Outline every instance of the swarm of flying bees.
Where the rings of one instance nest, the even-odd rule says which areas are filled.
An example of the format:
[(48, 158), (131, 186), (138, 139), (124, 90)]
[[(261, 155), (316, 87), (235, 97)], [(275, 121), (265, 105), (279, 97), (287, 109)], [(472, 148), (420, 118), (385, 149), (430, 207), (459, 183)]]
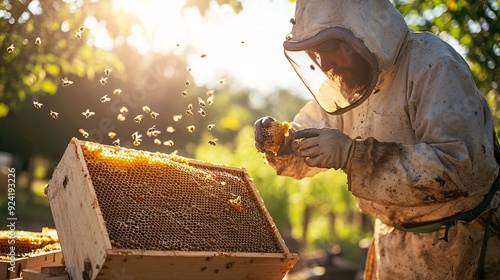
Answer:
[[(214, 89), (207, 90), (205, 100), (202, 96), (195, 97), (191, 88), (193, 84), (188, 78), (184, 83), (185, 87), (190, 87), (188, 95), (188, 89), (181, 90), (181, 96), (189, 99), (194, 97), (196, 102), (188, 103), (185, 112), (186, 116), (191, 117), (199, 116), (203, 117), (207, 116), (208, 107), (214, 103), (215, 93)], [(156, 125), (153, 125), (145, 131), (146, 135), (152, 138), (153, 143), (158, 146), (174, 146), (173, 140), (161, 140), (162, 134), (162, 130), (156, 128)], [(148, 105), (143, 105), (141, 113), (135, 112), (135, 117), (131, 116), (130, 117), (135, 123), (140, 124), (146, 114), (149, 114), (153, 120), (162, 120), (160, 113), (153, 111)], [(116, 98), (120, 98), (123, 93), (122, 89), (118, 88), (112, 90), (98, 98), (101, 103), (107, 103), (116, 104)], [(123, 105), (117, 113), (116, 118), (118, 122), (126, 122), (129, 118), (129, 109)], [(105, 86), (107, 85), (113, 71), (109, 68), (105, 68), (102, 74), (98, 80), (100, 85)], [(140, 146), (143, 140), (142, 135), (136, 130), (131, 136), (133, 141), (133, 146)], [(113, 145), (118, 146), (122, 144), (115, 131), (106, 133)], [(79, 112), (87, 119), (97, 114), (90, 107)], [(62, 77), (62, 87), (68, 87), (74, 84), (74, 81), (67, 76)], [(81, 26), (75, 33), (76, 39), (81, 39), (87, 29), (85, 26)], [(193, 133), (197, 130), (194, 124), (187, 124), (186, 129), (188, 133)], [(171, 119), (175, 122), (179, 122), (183, 119), (183, 114), (174, 114)], [(59, 119), (60, 113), (55, 110), (50, 110), (50, 116), (54, 119)], [(78, 131), (84, 138), (89, 138), (89, 133), (83, 128), (79, 128)], [(33, 101), (33, 106), (38, 110), (42, 109), (43, 104), (39, 101)], [(166, 126), (166, 133), (173, 133), (177, 130), (172, 126)], [(209, 145), (216, 147), (218, 139), (214, 138), (208, 141)], [(9, 54), (16, 50), (15, 45), (11, 44), (6, 50)], [(40, 46), (42, 43), (42, 38), (36, 37), (34, 41), (35, 45)], [(217, 84), (221, 85), (225, 84), (226, 79), (218, 79)], [(207, 130), (211, 130), (216, 126), (213, 124), (206, 125)], [(207, 53), (201, 53), (200, 58), (207, 58)], [(193, 68), (186, 66), (186, 72), (191, 72)], [(177, 44), (178, 48), (182, 45)], [(245, 42), (241, 41), (242, 45)]]

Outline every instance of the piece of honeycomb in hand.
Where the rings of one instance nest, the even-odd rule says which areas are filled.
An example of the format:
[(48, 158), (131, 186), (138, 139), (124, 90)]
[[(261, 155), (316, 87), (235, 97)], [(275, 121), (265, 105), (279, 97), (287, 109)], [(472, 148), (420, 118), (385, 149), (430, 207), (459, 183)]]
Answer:
[(263, 132), (264, 143), (263, 141), (265, 151), (271, 152), (276, 155), (280, 147), (286, 136), (288, 136), (289, 132), (290, 123), (287, 122), (273, 121), (268, 128), (263, 128), (262, 134)]

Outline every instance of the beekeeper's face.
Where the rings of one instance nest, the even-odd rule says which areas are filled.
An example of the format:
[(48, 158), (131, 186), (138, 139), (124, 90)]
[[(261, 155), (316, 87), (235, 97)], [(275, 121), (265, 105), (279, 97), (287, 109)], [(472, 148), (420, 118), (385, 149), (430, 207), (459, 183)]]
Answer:
[(309, 55), (313, 58), (320, 67), (323, 72), (333, 81), (336, 77), (341, 79), (342, 84), (350, 90), (359, 91), (367, 87), (370, 82), (370, 68), (367, 62), (356, 52), (344, 42), (340, 41), (329, 40), (329, 41), (322, 44), (308, 51)]

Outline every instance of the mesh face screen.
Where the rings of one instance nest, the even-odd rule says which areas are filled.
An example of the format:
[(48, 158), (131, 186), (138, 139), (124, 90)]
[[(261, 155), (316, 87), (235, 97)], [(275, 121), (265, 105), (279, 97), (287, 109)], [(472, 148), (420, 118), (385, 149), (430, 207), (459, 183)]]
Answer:
[(211, 164), (189, 164), (185, 158), (167, 154), (153, 153), (101, 145), (95, 143), (83, 142), (82, 149), (97, 199), (96, 205), (100, 207), (113, 248), (155, 250), (242, 252), (283, 253), (283, 249), (276, 236), (276, 229), (266, 217), (265, 213), (258, 202), (244, 172), (237, 169), (231, 169)]

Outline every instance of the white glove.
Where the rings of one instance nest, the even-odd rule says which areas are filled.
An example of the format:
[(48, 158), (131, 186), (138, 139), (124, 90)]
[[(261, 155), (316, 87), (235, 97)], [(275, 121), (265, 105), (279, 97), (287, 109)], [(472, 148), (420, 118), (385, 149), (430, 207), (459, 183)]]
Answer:
[(293, 136), (295, 140), (292, 142), (292, 147), (296, 156), (303, 157), (305, 162), (308, 166), (324, 168), (344, 169), (348, 166), (349, 162), (352, 157), (356, 141), (352, 139), (348, 136), (336, 129), (328, 128), (307, 128), (295, 132)]

